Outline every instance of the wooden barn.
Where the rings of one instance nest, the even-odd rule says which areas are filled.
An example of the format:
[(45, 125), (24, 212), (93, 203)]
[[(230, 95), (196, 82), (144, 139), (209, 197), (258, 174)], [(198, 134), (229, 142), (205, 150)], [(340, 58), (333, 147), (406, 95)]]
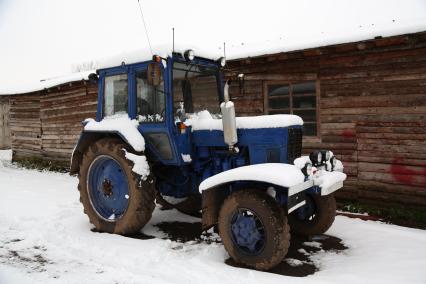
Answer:
[(426, 204), (426, 32), (410, 34), (335, 45), (234, 60), (228, 64), (233, 71), (243, 73), (244, 83), (233, 87), (231, 91), (233, 100), (240, 115), (253, 115), (287, 113), (297, 114), (303, 118), (305, 123), (303, 144), (304, 152), (308, 153), (314, 149), (330, 149), (343, 161), (348, 178), (345, 184), (345, 190), (340, 193), (340, 197), (352, 200), (374, 200), (375, 202), (402, 203), (420, 207)]
[[(243, 83), (232, 85), (231, 94), (239, 115), (253, 115), (291, 113), (301, 116), (305, 120), (303, 145), (305, 154), (315, 149), (330, 149), (343, 161), (348, 178), (343, 191), (339, 191), (339, 197), (348, 200), (367, 200), (375, 203), (402, 204), (421, 207), (426, 206), (426, 32), (416, 33), (320, 47), (233, 60), (228, 62), (228, 67), (235, 73), (244, 73)], [(96, 114), (97, 86), (89, 83), (87, 76), (51, 84), (34, 92), (0, 97), (0, 102), (10, 104), (10, 115), (9, 122), (14, 160), (32, 157), (68, 164), (69, 158), (81, 130), (81, 121)]]
[[(64, 166), (68, 166), (72, 151), (78, 139), (82, 129), (81, 122), (86, 118), (95, 116), (97, 100), (97, 86), (89, 83), (86, 77), (80, 78), (75, 82), (73, 77), (68, 79), (66, 77), (56, 83), (53, 80), (47, 87), (37, 91), (30, 92), (8, 96), (8, 104), (10, 105), (9, 122), (11, 134), (11, 147), (13, 151), (13, 160), (16, 161), (24, 159), (43, 159)], [(64, 83), (61, 81), (68, 81)]]

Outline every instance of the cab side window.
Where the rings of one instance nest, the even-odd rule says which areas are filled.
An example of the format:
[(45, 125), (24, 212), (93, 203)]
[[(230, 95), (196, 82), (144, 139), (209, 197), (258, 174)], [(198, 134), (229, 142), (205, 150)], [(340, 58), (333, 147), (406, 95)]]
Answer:
[(116, 114), (126, 114), (128, 105), (128, 81), (127, 74), (121, 74), (119, 75), (105, 76), (104, 87), (104, 110), (103, 108), (104, 117), (109, 116)]
[(136, 80), (137, 102), (137, 112), (139, 121), (148, 123), (151, 122), (163, 122), (165, 114), (165, 101), (164, 84), (164, 80), (157, 86), (152, 86), (147, 83), (147, 71), (136, 71)]

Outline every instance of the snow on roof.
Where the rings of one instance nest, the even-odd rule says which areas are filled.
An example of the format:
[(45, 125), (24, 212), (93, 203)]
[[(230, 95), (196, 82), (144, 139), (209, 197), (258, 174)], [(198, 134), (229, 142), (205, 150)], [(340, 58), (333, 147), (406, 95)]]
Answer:
[[(170, 31), (173, 25), (176, 29), (176, 51), (194, 49), (196, 55), (212, 59), (216, 59), (224, 55), (223, 42), (226, 42), (226, 56), (228, 60), (259, 56), (372, 39), (378, 36), (385, 37), (426, 31), (426, 23), (425, 2), (420, 0), (401, 3), (396, 1), (383, 0), (379, 1), (314, 1), (307, 5), (298, 1), (275, 1), (265, 4), (231, 1), (221, 1), (226, 5), (200, 3), (196, 0), (186, 5), (176, 2), (167, 4), (170, 8), (163, 12), (166, 16), (158, 17), (158, 1), (145, 1), (144, 5), (151, 41), (154, 45), (152, 52), (148, 48), (145, 37), (134, 36), (136, 32), (141, 30), (139, 13), (131, 13), (135, 7), (120, 3), (115, 6), (103, 2), (99, 16), (105, 17), (105, 12), (127, 11), (121, 14), (121, 21), (105, 22), (98, 31), (102, 37), (89, 48), (85, 46), (82, 52), (88, 56), (86, 62), (94, 62), (94, 67), (100, 69), (120, 65), (123, 61), (128, 64), (149, 60), (153, 53), (162, 56), (171, 54), (172, 45)], [(87, 79), (87, 76), (75, 74), (41, 82), (26, 84), (32, 75), (37, 79), (37, 75), (44, 67), (30, 62), (36, 62), (33, 55), (26, 69), (27, 75), (23, 80), (16, 79), (14, 72), (5, 72), (4, 81), (0, 86), (0, 94), (16, 94), (37, 91), (74, 80)], [(195, 12), (208, 6), (212, 16), (220, 12), (223, 16), (217, 21), (205, 21), (205, 14)], [(65, 21), (57, 23), (65, 30), (61, 34), (75, 33), (75, 26), (66, 26)], [(61, 56), (65, 61), (77, 63), (83, 61), (81, 56), (74, 59), (70, 52), (70, 56)], [(194, 13), (189, 17), (182, 17), (188, 6), (194, 6)], [(51, 60), (58, 57), (55, 53), (48, 54), (43, 50), (38, 52)], [(19, 47), (28, 45), (20, 44), (10, 51), (13, 55), (18, 54)], [(120, 33), (120, 40), (112, 40), (108, 36)], [(51, 27), (50, 23), (36, 19), (35, 24), (46, 24)], [(144, 46), (144, 49), (135, 50), (133, 46)], [(244, 7), (244, 13), (234, 12)], [(97, 24), (101, 20), (90, 17)], [(21, 58), (14, 58), (19, 60), (14, 65), (19, 66)], [(232, 21), (224, 20), (233, 15)], [(72, 14), (67, 11), (62, 17)], [(78, 3), (74, 7), (80, 11)], [(64, 52), (57, 49), (56, 53)], [(20, 70), (15, 72), (25, 73)], [(203, 50), (197, 47), (202, 46)]]
[(0, 90), (0, 95), (8, 95), (21, 94), (39, 91), (64, 84), (84, 80), (88, 80), (89, 74), (97, 72), (95, 69), (90, 71), (84, 71), (70, 74), (63, 76), (41, 80), (40, 82), (16, 86), (15, 88), (6, 88)]
[[(172, 51), (169, 45), (153, 46), (152, 54), (150, 48), (137, 49), (130, 51), (119, 53), (112, 56), (104, 57), (90, 62), (97, 69), (101, 69), (119, 66), (124, 62), (127, 64), (131, 64), (151, 60), (153, 55), (159, 55), (164, 58), (172, 55)], [(39, 91), (63, 84), (83, 80), (88, 80), (89, 74), (96, 73), (96, 70), (92, 70), (88, 71), (83, 71), (53, 78), (42, 80), (34, 83), (21, 85), (21, 84), (15, 87), (4, 88), (0, 87), (0, 95), (8, 95), (21, 94)], [(220, 52), (214, 53), (192, 45), (186, 46), (176, 46), (174, 52), (181, 53), (183, 54), (186, 50), (191, 49), (196, 50), (196, 56), (214, 60), (220, 58), (221, 56)]]

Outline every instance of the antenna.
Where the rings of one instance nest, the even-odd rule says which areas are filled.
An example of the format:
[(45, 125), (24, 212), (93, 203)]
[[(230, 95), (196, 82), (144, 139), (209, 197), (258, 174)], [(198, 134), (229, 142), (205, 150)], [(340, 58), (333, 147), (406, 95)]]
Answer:
[(226, 44), (227, 43), (223, 42), (223, 48), (224, 58), (226, 58)]
[(139, 9), (141, 14), (142, 19), (145, 31), (147, 39), (151, 53), (152, 56), (153, 54), (153, 52), (149, 37), (147, 28), (144, 17), (141, 6), (140, 1), (141, 0), (138, 0)]
[(174, 26), (172, 29), (172, 34), (173, 40), (172, 38), (173, 44), (172, 52), (174, 53), (175, 51), (175, 39)]

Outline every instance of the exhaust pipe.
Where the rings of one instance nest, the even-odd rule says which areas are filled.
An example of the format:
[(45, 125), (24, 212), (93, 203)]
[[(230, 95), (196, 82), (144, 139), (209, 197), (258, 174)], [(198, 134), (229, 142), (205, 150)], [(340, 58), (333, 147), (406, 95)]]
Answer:
[(224, 142), (229, 146), (229, 150), (234, 150), (234, 145), (238, 142), (235, 111), (234, 103), (230, 99), (229, 94), (229, 90), (230, 80), (227, 80), (224, 87), (224, 102), (222, 102), (220, 106), (222, 115), (222, 119), (224, 138)]

